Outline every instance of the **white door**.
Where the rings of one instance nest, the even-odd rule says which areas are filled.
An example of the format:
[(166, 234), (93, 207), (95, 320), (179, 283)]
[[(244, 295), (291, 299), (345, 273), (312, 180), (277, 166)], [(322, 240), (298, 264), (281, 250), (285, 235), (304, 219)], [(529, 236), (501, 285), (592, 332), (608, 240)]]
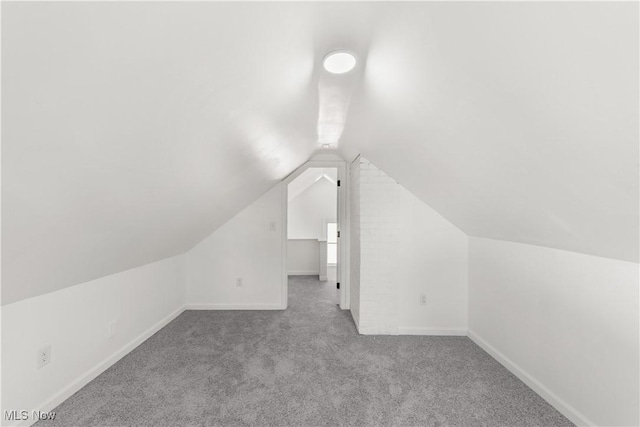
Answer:
[(341, 210), (340, 193), (342, 189), (341, 185), (340, 176), (340, 172), (338, 169), (337, 192), (336, 190), (337, 204), (337, 210), (336, 215), (337, 221), (336, 256), (336, 304), (340, 304), (342, 291), (340, 287), (341, 275), (341, 260), (342, 246), (340, 237), (341, 223)]

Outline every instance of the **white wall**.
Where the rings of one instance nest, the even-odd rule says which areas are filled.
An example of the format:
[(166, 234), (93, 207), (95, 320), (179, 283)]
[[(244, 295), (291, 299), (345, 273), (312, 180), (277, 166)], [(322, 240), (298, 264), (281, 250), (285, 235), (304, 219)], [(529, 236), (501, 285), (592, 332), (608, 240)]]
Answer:
[(287, 216), (288, 220), (287, 228), (288, 240), (288, 257), (287, 262), (288, 274), (294, 275), (298, 274), (319, 275), (322, 270), (326, 270), (326, 266), (321, 269), (320, 264), (320, 249), (318, 240), (323, 239), (323, 221), (336, 221), (337, 215), (337, 185), (322, 177), (288, 202)]
[(320, 242), (315, 239), (304, 239), (292, 240), (288, 240), (287, 262), (288, 274), (291, 275), (320, 275)]
[[(467, 277), (468, 237), (426, 204), (398, 184), (397, 207), (400, 213), (397, 230), (398, 234), (398, 244), (393, 250), (397, 260), (395, 281), (400, 284), (398, 299), (400, 309), (398, 322), (400, 334), (445, 334), (466, 335), (467, 327), (467, 298), (468, 290)], [(420, 305), (420, 297), (423, 293), (426, 297), (426, 305)]]
[[(351, 205), (352, 245), (352, 311), (360, 332), (367, 334), (436, 334), (465, 335), (467, 326), (467, 236), (364, 158), (360, 157), (351, 167), (352, 197)], [(426, 295), (427, 305), (420, 305), (420, 294)]]
[[(282, 309), (282, 260), (283, 252), (281, 231), (282, 201), (282, 184), (278, 184), (231, 219), (186, 254), (187, 262), (187, 296), (188, 308), (235, 309)], [(237, 278), (242, 278), (242, 286), (237, 286)]]
[(288, 204), (288, 239), (322, 239), (322, 229), (323, 220), (329, 220), (335, 222), (337, 213), (337, 186), (326, 179), (322, 178), (310, 186), (303, 192), (293, 199)]
[[(38, 410), (47, 411), (52, 409), (183, 311), (186, 298), (184, 255), (180, 255), (140, 267), (53, 292), (2, 306), (2, 410)], [(51, 344), (51, 362), (40, 369), (36, 369), (36, 353), (47, 344)], [(109, 337), (109, 325), (113, 320), (117, 321), (116, 335)]]
[(576, 423), (606, 426), (639, 424), (639, 369), (638, 264), (542, 247), (471, 237), (469, 251), (469, 333), (471, 337)]
[[(327, 241), (319, 241), (319, 280), (324, 281), (329, 280), (328, 275), (327, 250)], [(335, 276), (334, 278), (333, 280), (335, 280)], [(335, 265), (334, 268), (335, 270)]]
[(394, 180), (387, 176), (364, 158), (360, 157), (359, 191), (360, 195), (360, 309), (359, 332), (365, 334), (398, 334), (399, 322), (399, 295), (406, 283), (398, 280), (401, 268), (397, 254), (400, 236), (401, 207), (399, 205), (399, 186)]

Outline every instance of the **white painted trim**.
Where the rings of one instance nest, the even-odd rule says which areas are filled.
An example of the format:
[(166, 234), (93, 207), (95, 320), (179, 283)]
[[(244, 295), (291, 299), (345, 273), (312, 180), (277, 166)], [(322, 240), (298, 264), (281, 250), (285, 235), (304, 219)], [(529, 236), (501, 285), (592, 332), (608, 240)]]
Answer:
[(597, 426), (594, 422), (590, 420), (583, 414), (567, 403), (534, 377), (515, 363), (486, 341), (471, 330), (468, 330), (468, 337), (480, 347), (500, 363), (550, 404), (572, 422), (579, 426)]
[(294, 275), (308, 275), (317, 276), (319, 275), (319, 271), (315, 270), (317, 271), (289, 271), (288, 274), (289, 276)]
[(188, 304), (185, 306), (185, 310), (282, 310), (287, 308), (281, 305), (275, 304), (210, 304), (206, 303), (204, 304)]
[(340, 294), (340, 309), (349, 309), (350, 277), (349, 243), (350, 239), (349, 222), (348, 195), (349, 177), (347, 163), (336, 155), (325, 159), (320, 157), (312, 159), (303, 164), (293, 172), (281, 181), (282, 188), (281, 199), (282, 212), (281, 216), (282, 262), (282, 306), (286, 309), (288, 300), (287, 245), (288, 184), (309, 168), (319, 167), (324, 168), (337, 168), (338, 178), (341, 182), (341, 189), (338, 193), (339, 203), (338, 221), (341, 235), (339, 242), (340, 270), (340, 277), (335, 278), (341, 283)]
[(329, 219), (323, 219), (322, 222), (321, 238), (317, 240), (320, 242), (328, 242), (327, 228), (328, 224), (333, 223), (337, 223), (337, 220)]
[(403, 327), (398, 327), (398, 335), (405, 335), (428, 336), (467, 336), (467, 329), (451, 328), (425, 328)]
[(365, 326), (359, 328), (359, 334), (364, 335), (372, 335), (393, 336), (397, 336), (398, 332), (397, 328), (389, 327), (391, 328), (381, 328), (377, 326)]
[(288, 224), (288, 182), (286, 178), (278, 185), (281, 185), (281, 227), (280, 225), (281, 233), (281, 305), (282, 309), (286, 309), (288, 305)]
[(340, 280), (342, 292), (340, 294), (340, 308), (344, 310), (350, 309), (350, 199), (350, 168), (348, 162), (343, 162), (344, 166), (342, 170), (341, 178), (341, 188), (340, 193), (341, 211), (338, 215), (342, 215), (340, 245), (341, 243), (340, 262), (340, 277), (335, 277)]
[[(185, 311), (185, 307), (182, 306), (139, 335), (119, 350), (96, 365), (46, 401), (42, 404), (36, 406), (40, 412), (48, 412), (52, 410), (105, 371), (149, 338), (176, 318)], [(30, 426), (39, 420), (25, 420), (14, 424), (16, 426)]]
[(322, 281), (327, 281), (328, 279), (328, 277), (326, 276), (319, 276), (319, 280)]
[(352, 310), (349, 310), (351, 314), (351, 316), (355, 324), (357, 332), (360, 333), (359, 331), (360, 331), (359, 323), (355, 316), (354, 315)]

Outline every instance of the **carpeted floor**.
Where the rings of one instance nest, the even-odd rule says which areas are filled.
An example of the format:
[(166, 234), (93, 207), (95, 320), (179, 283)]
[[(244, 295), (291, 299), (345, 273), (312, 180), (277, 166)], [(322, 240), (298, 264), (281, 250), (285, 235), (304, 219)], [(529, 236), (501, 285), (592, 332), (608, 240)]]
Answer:
[(466, 337), (358, 336), (349, 312), (340, 310), (334, 303), (334, 283), (324, 283), (311, 276), (290, 277), (289, 308), (285, 311), (187, 311), (55, 409), (56, 420), (40, 422), (37, 426), (119, 426), (142, 425), (157, 426), (218, 425), (301, 426), (328, 425), (495, 426), (566, 426), (572, 424), (564, 417)]

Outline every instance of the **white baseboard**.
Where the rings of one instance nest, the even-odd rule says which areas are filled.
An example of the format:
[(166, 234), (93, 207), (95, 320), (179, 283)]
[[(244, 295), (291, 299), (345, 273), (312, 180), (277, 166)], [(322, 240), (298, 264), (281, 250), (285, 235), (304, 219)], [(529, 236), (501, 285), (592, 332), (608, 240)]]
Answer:
[(398, 334), (397, 329), (391, 328), (369, 327), (362, 326), (364, 327), (360, 327), (358, 331), (360, 335), (376, 335), (397, 336)]
[[(186, 309), (182, 306), (139, 335), (119, 350), (96, 365), (42, 404), (35, 407), (42, 412), (48, 412), (52, 410), (79, 390), (106, 370), (154, 334), (180, 315)], [(14, 426), (30, 426), (38, 420), (26, 420), (21, 422), (17, 422)]]
[(449, 328), (424, 328), (402, 327), (398, 327), (398, 335), (408, 335), (431, 336), (467, 336), (467, 329)]
[(208, 304), (188, 304), (185, 306), (185, 310), (282, 310), (287, 308), (279, 304)]
[(376, 326), (366, 326), (360, 327), (352, 313), (353, 318), (360, 335), (400, 335), (423, 336), (467, 336), (467, 329), (445, 328), (413, 328), (403, 327), (393, 328), (385, 327), (381, 328)]
[(328, 279), (328, 277), (326, 276), (319, 276), (319, 281), (327, 281)]
[(500, 363), (544, 399), (572, 422), (579, 426), (595, 426), (597, 425), (576, 409), (567, 403), (527, 372), (471, 330), (468, 330), (468, 337)]
[(319, 271), (315, 270), (317, 271), (290, 271), (289, 270), (288, 275), (308, 275), (317, 276), (319, 275)]

